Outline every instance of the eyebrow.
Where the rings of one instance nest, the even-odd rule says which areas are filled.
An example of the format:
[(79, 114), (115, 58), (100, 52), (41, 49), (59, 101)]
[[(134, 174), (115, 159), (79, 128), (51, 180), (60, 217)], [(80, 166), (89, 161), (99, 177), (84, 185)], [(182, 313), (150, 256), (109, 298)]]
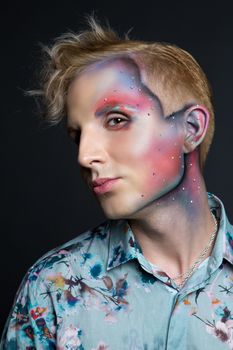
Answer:
[(98, 117), (105, 113), (109, 112), (110, 110), (117, 111), (115, 112), (120, 111), (124, 112), (124, 110), (134, 112), (138, 109), (137, 108), (135, 105), (127, 104), (121, 102), (113, 101), (105, 103), (106, 102), (101, 105), (99, 105), (95, 113), (95, 116)]
[(145, 99), (141, 97), (142, 98), (134, 97), (127, 95), (110, 96), (112, 95), (108, 96), (105, 96), (107, 97), (101, 99), (96, 103), (94, 107), (96, 117), (97, 116), (98, 116), (105, 112), (109, 109), (117, 107), (118, 108), (126, 108), (130, 110), (136, 111), (140, 105), (144, 105), (145, 103)]

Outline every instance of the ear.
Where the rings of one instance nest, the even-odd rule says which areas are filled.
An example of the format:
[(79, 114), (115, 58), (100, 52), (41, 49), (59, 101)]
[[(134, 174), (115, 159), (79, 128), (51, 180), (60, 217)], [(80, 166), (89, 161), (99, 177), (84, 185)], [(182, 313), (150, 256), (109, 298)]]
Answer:
[(184, 114), (184, 119), (185, 135), (183, 149), (184, 153), (189, 153), (193, 151), (203, 140), (206, 134), (209, 122), (209, 113), (207, 109), (203, 106), (199, 105), (194, 105), (187, 109)]

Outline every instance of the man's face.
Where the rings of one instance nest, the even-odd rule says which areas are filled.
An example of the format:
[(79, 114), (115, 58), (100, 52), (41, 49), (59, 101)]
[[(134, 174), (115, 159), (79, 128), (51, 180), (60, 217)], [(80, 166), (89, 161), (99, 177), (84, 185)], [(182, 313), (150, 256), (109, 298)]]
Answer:
[(95, 194), (106, 216), (113, 219), (122, 218), (136, 218), (148, 208), (155, 204), (157, 199), (169, 192), (177, 186), (183, 175), (183, 155), (182, 148), (183, 144), (182, 119), (178, 117), (164, 118), (160, 101), (146, 86), (141, 80), (139, 69), (129, 62), (119, 59), (92, 65), (74, 80), (69, 88), (67, 101), (68, 113), (68, 129), (71, 137), (75, 137), (75, 129), (80, 129), (80, 138), (78, 148), (78, 159), (83, 177), (89, 185), (93, 180), (101, 178), (119, 178), (106, 192)]

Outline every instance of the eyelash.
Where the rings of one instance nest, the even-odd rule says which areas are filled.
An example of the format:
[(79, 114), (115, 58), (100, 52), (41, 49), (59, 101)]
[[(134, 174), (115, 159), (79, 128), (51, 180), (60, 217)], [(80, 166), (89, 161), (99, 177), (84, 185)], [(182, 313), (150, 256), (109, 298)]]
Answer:
[[(109, 125), (108, 123), (112, 121), (113, 120), (115, 120), (119, 119), (124, 122), (128, 122), (129, 120), (126, 115), (122, 114), (124, 113), (113, 112), (108, 114), (110, 115), (114, 114), (116, 115), (120, 115), (118, 116), (109, 118), (106, 123)], [(117, 125), (121, 124), (121, 122), (118, 123), (114, 125), (111, 126), (113, 127)], [(124, 118), (122, 117), (123, 115), (124, 117)]]

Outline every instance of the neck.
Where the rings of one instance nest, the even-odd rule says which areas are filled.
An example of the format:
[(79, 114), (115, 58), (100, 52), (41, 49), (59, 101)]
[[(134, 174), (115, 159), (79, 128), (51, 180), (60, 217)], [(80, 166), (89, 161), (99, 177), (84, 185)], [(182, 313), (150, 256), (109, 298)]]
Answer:
[(144, 208), (136, 218), (129, 219), (128, 222), (142, 249), (144, 256), (152, 263), (158, 266), (171, 277), (186, 272), (195, 261), (203, 249), (208, 243), (209, 239), (215, 228), (214, 223), (209, 207), (205, 184), (199, 168), (197, 150), (187, 155), (186, 162), (185, 174), (180, 184), (166, 195), (156, 200), (148, 207)]

